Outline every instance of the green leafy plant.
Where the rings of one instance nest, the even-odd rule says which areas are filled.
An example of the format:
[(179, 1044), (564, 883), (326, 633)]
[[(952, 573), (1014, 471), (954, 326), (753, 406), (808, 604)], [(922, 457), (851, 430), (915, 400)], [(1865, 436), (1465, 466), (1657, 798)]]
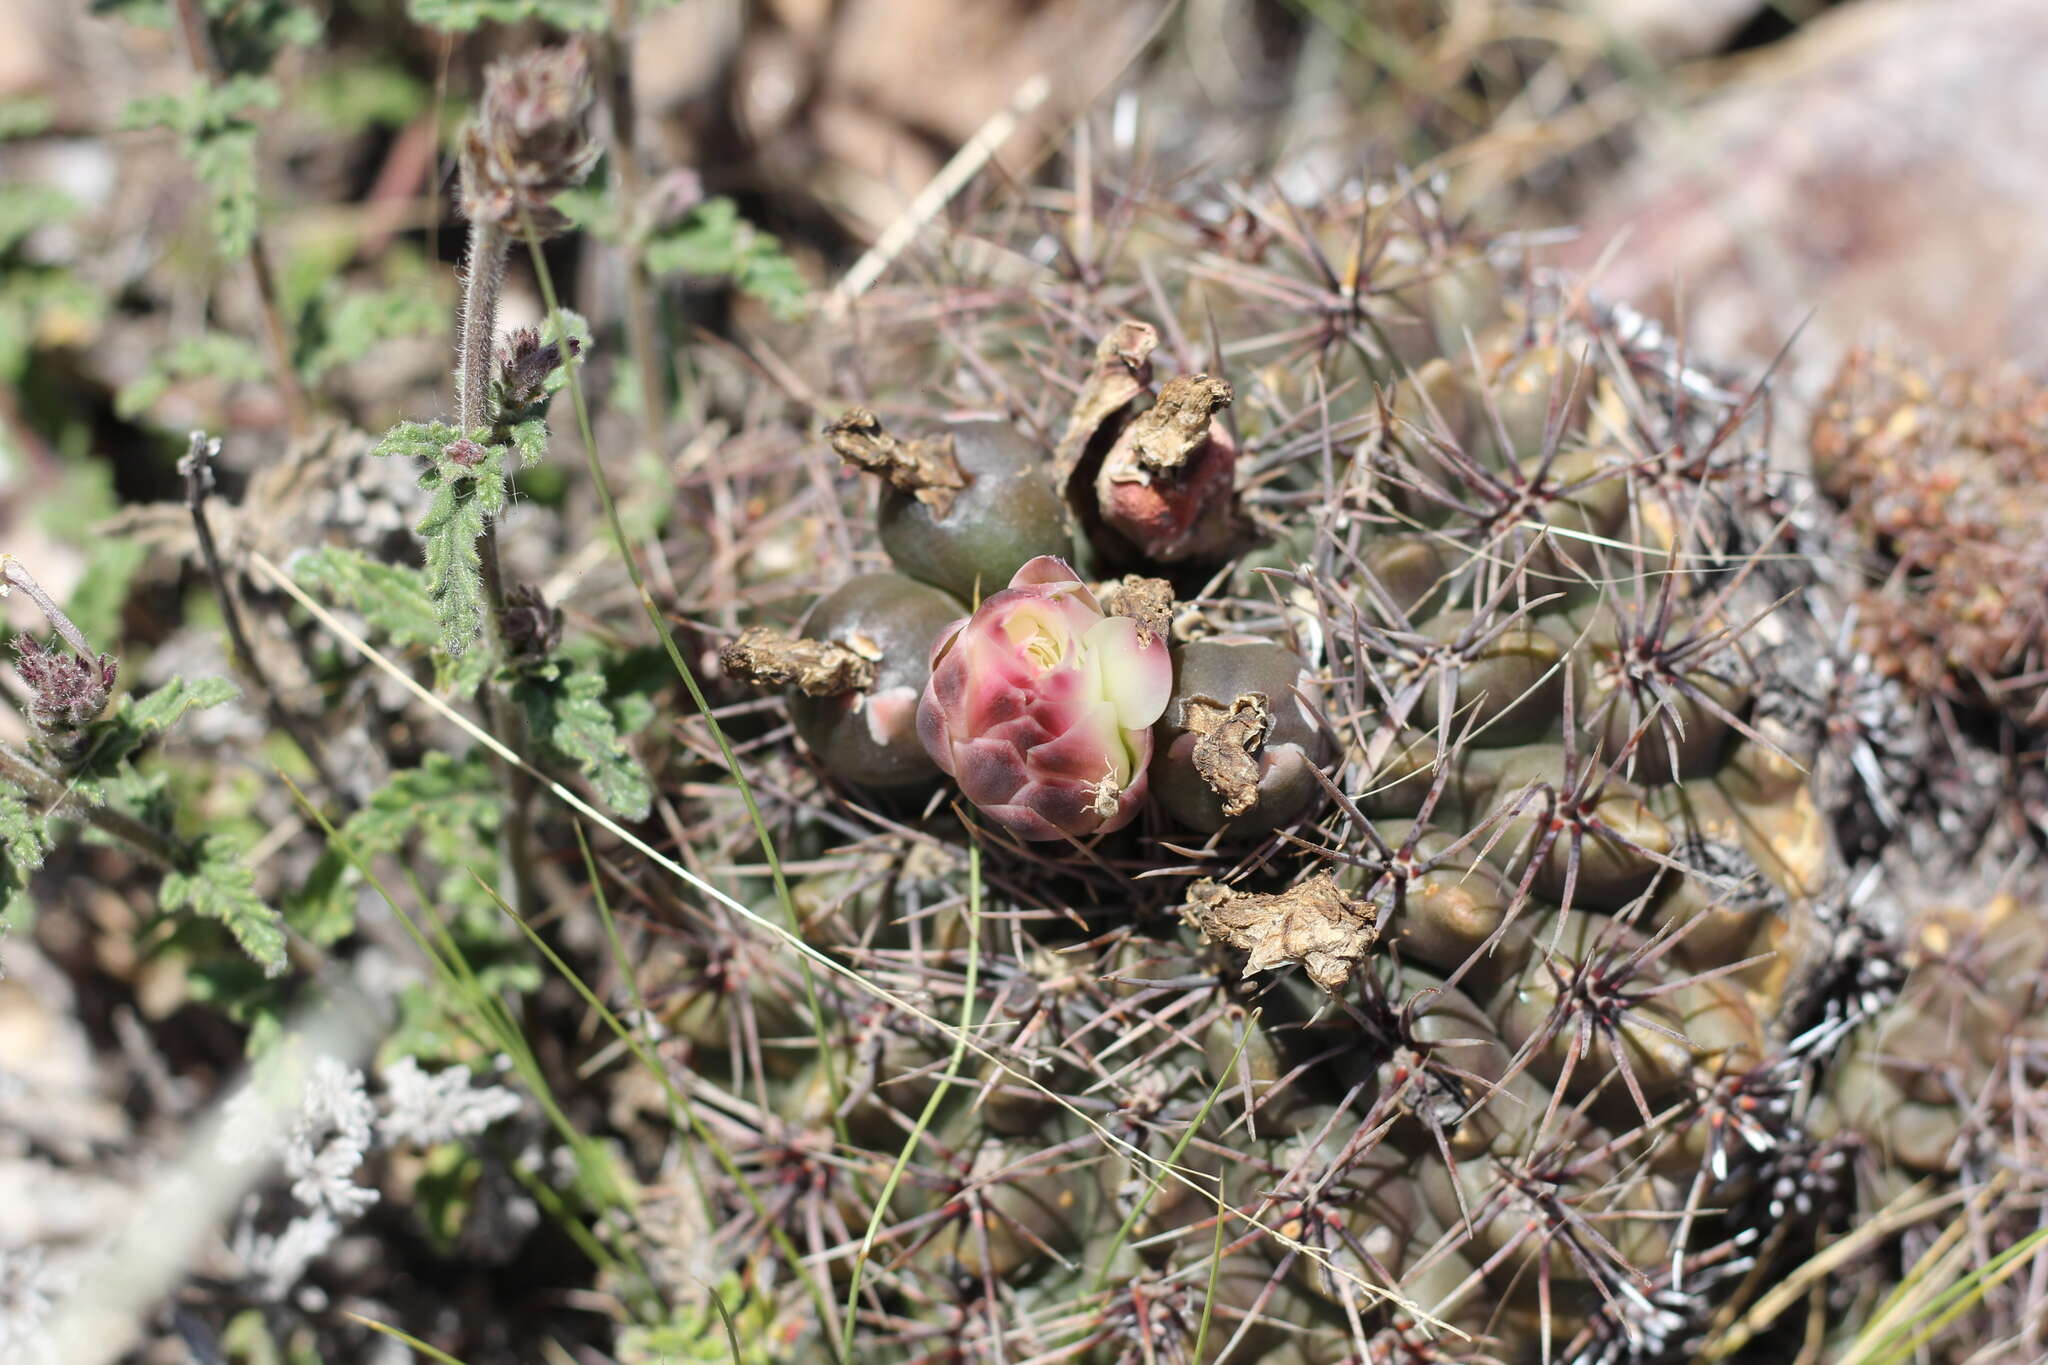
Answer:
[(255, 241), (259, 210), (256, 113), (277, 108), (282, 97), (277, 86), (267, 78), (236, 74), (216, 85), (200, 82), (184, 94), (143, 97), (131, 103), (121, 118), (123, 129), (166, 128), (178, 134), (185, 152), (211, 196), (215, 239), (224, 258), (237, 260), (247, 255)]

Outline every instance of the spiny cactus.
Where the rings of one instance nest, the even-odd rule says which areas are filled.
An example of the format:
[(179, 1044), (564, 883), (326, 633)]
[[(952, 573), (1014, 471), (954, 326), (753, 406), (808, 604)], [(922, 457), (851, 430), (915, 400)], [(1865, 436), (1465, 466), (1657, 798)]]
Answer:
[(1762, 394), (1700, 367), (1653, 327), (1452, 222), (1423, 188), (1353, 187), (1309, 207), (1240, 188), (1097, 200), (1089, 217), (963, 243), (933, 284), (890, 286), (821, 366), (869, 379), (828, 438), (842, 459), (880, 480), (873, 535), (810, 614), (757, 622), (727, 659), (742, 677), (788, 685), (796, 737), (757, 774), (771, 816), (817, 869), (795, 887), (795, 928), (858, 977), (802, 985), (791, 962), (709, 923), (643, 977), (741, 1174), (708, 1191), (732, 1249), (774, 1228), (782, 1253), (750, 1262), (750, 1287), (860, 1360), (1643, 1362), (1683, 1358), (1862, 1194), (1852, 1166), (1951, 1172), (1940, 1103), (1988, 1077), (1984, 1044), (2024, 1006), (2025, 991), (1975, 1000), (1889, 951), (1886, 929), (1856, 903), (1834, 841), (1848, 804), (1896, 796), (1859, 750), (1841, 684), (1851, 658), (1812, 614), (1829, 597), (1794, 541), (1812, 508), (1765, 467)]

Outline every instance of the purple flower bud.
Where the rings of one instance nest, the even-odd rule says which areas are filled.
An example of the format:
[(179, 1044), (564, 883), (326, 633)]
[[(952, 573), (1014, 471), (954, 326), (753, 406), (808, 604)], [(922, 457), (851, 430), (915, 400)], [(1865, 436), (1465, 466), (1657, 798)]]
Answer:
[(76, 755), (86, 727), (104, 711), (117, 677), (117, 663), (104, 654), (89, 659), (44, 646), (25, 634), (16, 639), (18, 673), (31, 692), (29, 719), (38, 740), (62, 759)]
[(1007, 588), (984, 601), (971, 616), (941, 632), (918, 713), (919, 736), (934, 760), (981, 811), (1023, 839), (1081, 838), (1118, 829), (1133, 818), (1146, 799), (1152, 731), (1172, 691), (1172, 669), (1166, 642), (1127, 617), (1107, 616), (1066, 561), (1043, 555), (1022, 565)]

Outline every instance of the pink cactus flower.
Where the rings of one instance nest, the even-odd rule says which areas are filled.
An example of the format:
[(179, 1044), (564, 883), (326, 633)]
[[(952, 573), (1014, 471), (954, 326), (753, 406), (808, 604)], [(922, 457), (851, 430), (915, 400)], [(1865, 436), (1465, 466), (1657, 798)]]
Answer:
[(1152, 730), (1171, 694), (1172, 672), (1167, 643), (1129, 618), (1108, 616), (1065, 560), (1043, 555), (1022, 565), (1007, 588), (987, 598), (972, 615), (940, 632), (918, 712), (919, 735), (933, 759), (986, 815), (1024, 839), (1081, 838), (1118, 829), (1134, 817), (1146, 800)]

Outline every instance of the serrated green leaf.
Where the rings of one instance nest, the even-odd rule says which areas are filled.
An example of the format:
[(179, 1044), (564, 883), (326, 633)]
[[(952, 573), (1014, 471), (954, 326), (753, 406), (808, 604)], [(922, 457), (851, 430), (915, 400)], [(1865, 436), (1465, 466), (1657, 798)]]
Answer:
[(523, 678), (513, 690), (526, 712), (531, 733), (578, 768), (609, 807), (630, 819), (644, 818), (651, 807), (652, 791), (644, 770), (622, 743), (613, 714), (605, 701), (605, 680), (599, 672), (581, 671), (558, 678), (539, 675)]
[(237, 844), (223, 836), (207, 835), (195, 846), (190, 866), (165, 874), (159, 893), (159, 904), (166, 913), (188, 912), (221, 922), (251, 959), (270, 976), (280, 975), (287, 965), (286, 946), (279, 915), (255, 894), (253, 877)]
[(527, 467), (536, 465), (545, 457), (549, 433), (547, 423), (543, 418), (535, 417), (513, 424), (509, 430), (514, 450), (518, 453), (520, 465)]
[(428, 509), (415, 531), (423, 540), (428, 592), (439, 621), (441, 645), (450, 655), (462, 657), (483, 630), (485, 609), (482, 562), (478, 544), (489, 519), (503, 510), (505, 499), (504, 447), (486, 447), (486, 458), (470, 469), (445, 460), (422, 476), (421, 484), (433, 493)]
[(208, 677), (189, 682), (179, 676), (175, 676), (138, 700), (131, 694), (122, 698), (119, 709), (129, 725), (148, 737), (159, 735), (170, 729), (190, 710), (210, 708), (237, 699), (241, 694), (240, 688), (228, 678)]
[(90, 729), (87, 756), (77, 775), (81, 790), (103, 796), (103, 787), (88, 784), (116, 779), (119, 765), (146, 743), (169, 730), (191, 709), (211, 707), (237, 698), (241, 689), (225, 678), (207, 678), (190, 683), (176, 675), (144, 697), (125, 693)]
[(133, 420), (153, 407), (175, 383), (204, 378), (228, 384), (261, 382), (269, 377), (268, 362), (255, 342), (228, 333), (209, 332), (179, 340), (153, 358), (144, 373), (122, 387), (115, 397), (116, 414)]
[(26, 893), (29, 879), (41, 865), (51, 845), (44, 820), (22, 796), (10, 791), (0, 792), (0, 919), (15, 920)]
[(346, 839), (365, 852), (396, 852), (415, 833), (432, 840), (437, 831), (453, 831), (453, 839), (471, 839), (478, 830), (494, 833), (499, 820), (501, 799), (491, 765), (481, 752), (458, 759), (437, 751), (427, 754), (418, 767), (399, 771), (341, 829)]
[(479, 431), (472, 437), (486, 453), (475, 465), (465, 466), (447, 456), (447, 448), (458, 439), (458, 429), (450, 424), (407, 422), (394, 427), (371, 451), (378, 455), (408, 455), (430, 461), (418, 483), (431, 494), (428, 510), (414, 530), (423, 541), (428, 598), (434, 609), (441, 646), (450, 656), (463, 657), (483, 628), (485, 609), (478, 542), (489, 519), (503, 512), (506, 500), (505, 446), (487, 444), (488, 432)]
[(455, 425), (443, 422), (426, 423), (407, 421), (394, 426), (374, 445), (369, 453), (376, 456), (407, 456), (438, 462), (444, 448), (455, 441), (460, 433)]
[(495, 902), (477, 885), (477, 876), (495, 881), (495, 849), (503, 802), (494, 768), (480, 750), (458, 760), (441, 753), (429, 754), (417, 768), (397, 772), (343, 828), (343, 835), (363, 853), (395, 853), (415, 839), (425, 855), (445, 870), (435, 894), (444, 907), (477, 912), (480, 922), (488, 924), (496, 915)]
[(254, 240), (258, 214), (257, 126), (251, 112), (276, 108), (282, 99), (276, 84), (261, 76), (240, 73), (214, 86), (199, 84), (182, 95), (142, 97), (129, 103), (119, 120), (123, 128), (167, 127), (181, 134), (184, 151), (211, 196), (215, 238), (223, 255), (232, 260), (245, 256)]
[(302, 586), (359, 613), (374, 632), (399, 645), (430, 645), (438, 639), (439, 628), (422, 574), (407, 567), (382, 563), (347, 547), (328, 547), (295, 557), (290, 566), (295, 580)]
[[(386, 564), (344, 547), (329, 547), (295, 558), (291, 567), (296, 582), (361, 615), (373, 635), (398, 648), (434, 649), (440, 642), (440, 626), (424, 572), (406, 566)], [(474, 692), (492, 667), (488, 655), (478, 650), (458, 657), (435, 654), (436, 688), (445, 695), (465, 696)]]
[(104, 535), (91, 538), (84, 572), (66, 607), (66, 612), (88, 640), (114, 639), (118, 633), (120, 619), (134, 577), (149, 553), (147, 547), (135, 539)]
[(768, 305), (779, 317), (799, 318), (807, 306), (809, 287), (795, 263), (781, 247), (778, 239), (746, 221), (731, 198), (716, 197), (705, 200), (679, 223), (651, 236), (645, 247), (646, 268), (656, 276), (675, 274), (730, 280), (736, 288)]
[(309, 381), (316, 381), (334, 369), (364, 359), (388, 342), (431, 333), (445, 322), (446, 308), (434, 289), (402, 286), (387, 289), (347, 293), (331, 303), (327, 292), (316, 294), (301, 325), (304, 358), (299, 366)]

